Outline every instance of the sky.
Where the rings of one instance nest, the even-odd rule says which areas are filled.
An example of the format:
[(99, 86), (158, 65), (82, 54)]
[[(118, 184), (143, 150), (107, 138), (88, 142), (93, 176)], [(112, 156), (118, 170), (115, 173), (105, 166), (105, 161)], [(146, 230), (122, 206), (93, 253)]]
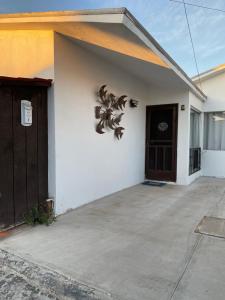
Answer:
[[(186, 20), (183, 4), (176, 3), (169, 0), (0, 0), (0, 13), (28, 12), (33, 11), (67, 10), (122, 7), (126, 7), (139, 21), (190, 77), (197, 73)], [(221, 64), (225, 63), (225, 13), (190, 6), (186, 6), (195, 49), (199, 69), (200, 73)], [(217, 8), (225, 10), (225, 0), (184, 0), (189, 3)]]

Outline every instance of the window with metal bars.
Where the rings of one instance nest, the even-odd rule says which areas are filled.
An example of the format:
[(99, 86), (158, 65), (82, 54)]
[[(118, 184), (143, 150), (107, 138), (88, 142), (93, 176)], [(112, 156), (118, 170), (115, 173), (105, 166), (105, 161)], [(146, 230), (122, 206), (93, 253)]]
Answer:
[(190, 138), (189, 167), (189, 175), (193, 174), (201, 169), (201, 156), (200, 137), (200, 114), (197, 110), (191, 109), (190, 116)]

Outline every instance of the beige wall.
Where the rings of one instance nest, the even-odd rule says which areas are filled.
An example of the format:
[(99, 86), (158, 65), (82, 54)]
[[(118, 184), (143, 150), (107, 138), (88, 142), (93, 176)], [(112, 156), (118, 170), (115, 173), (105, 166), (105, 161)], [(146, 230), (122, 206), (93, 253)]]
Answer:
[(19, 77), (31, 77), (54, 78), (54, 44), (53, 40), (54, 36), (52, 31), (44, 31), (18, 30), (12, 31), (8, 30), (0, 30), (0, 76)]

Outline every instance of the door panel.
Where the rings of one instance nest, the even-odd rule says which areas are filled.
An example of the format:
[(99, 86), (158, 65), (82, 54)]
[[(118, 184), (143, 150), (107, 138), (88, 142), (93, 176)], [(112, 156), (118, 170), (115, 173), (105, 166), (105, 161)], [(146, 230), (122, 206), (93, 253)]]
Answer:
[[(27, 209), (31, 209), (33, 207), (38, 205), (38, 160), (37, 162), (38, 156), (38, 105), (39, 107), (38, 91), (34, 90), (33, 89), (32, 93), (25, 98), (32, 102), (32, 126), (25, 127), (26, 137), (26, 155), (27, 159), (26, 163), (27, 181)], [(46, 151), (45, 154), (46, 156)]]
[[(23, 220), (23, 216), (27, 209), (27, 201), (26, 197), (27, 189), (27, 184), (26, 161), (26, 132), (25, 127), (21, 125), (21, 103), (20, 101), (22, 94), (19, 87), (14, 91), (13, 102), (13, 117), (12, 115), (13, 123), (13, 140), (14, 148), (13, 146), (14, 164), (14, 208), (15, 218), (14, 223), (18, 223)], [(27, 98), (22, 97), (23, 100)]]
[(14, 217), (13, 210), (14, 212), (13, 199), (13, 147), (12, 149), (13, 143), (12, 116), (12, 91), (8, 88), (1, 88), (0, 91), (0, 229), (4, 228), (8, 226), (14, 222)]
[(47, 197), (48, 195), (48, 130), (46, 130), (48, 126), (47, 114), (47, 94), (46, 90), (42, 89), (38, 94), (38, 187), (39, 203), (44, 201)]
[[(6, 88), (0, 87), (0, 181), (0, 229), (9, 227), (11, 225), (21, 223), (27, 210), (39, 205), (39, 203), (44, 201), (48, 196), (48, 151), (47, 128), (47, 88), (27, 86), (24, 87), (16, 86)], [(21, 126), (21, 100), (28, 100), (32, 102), (32, 126)]]
[(162, 180), (171, 181), (176, 181), (176, 171), (177, 137), (177, 124), (178, 104), (172, 104), (170, 105), (148, 106), (146, 113), (146, 179)]

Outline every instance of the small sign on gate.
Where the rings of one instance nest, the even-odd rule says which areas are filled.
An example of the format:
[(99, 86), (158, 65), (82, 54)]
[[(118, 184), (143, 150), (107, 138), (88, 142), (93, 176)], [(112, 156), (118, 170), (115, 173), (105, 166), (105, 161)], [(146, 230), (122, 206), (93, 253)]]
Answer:
[(26, 100), (21, 100), (21, 124), (24, 126), (31, 126), (32, 124), (32, 105), (30, 101)]

